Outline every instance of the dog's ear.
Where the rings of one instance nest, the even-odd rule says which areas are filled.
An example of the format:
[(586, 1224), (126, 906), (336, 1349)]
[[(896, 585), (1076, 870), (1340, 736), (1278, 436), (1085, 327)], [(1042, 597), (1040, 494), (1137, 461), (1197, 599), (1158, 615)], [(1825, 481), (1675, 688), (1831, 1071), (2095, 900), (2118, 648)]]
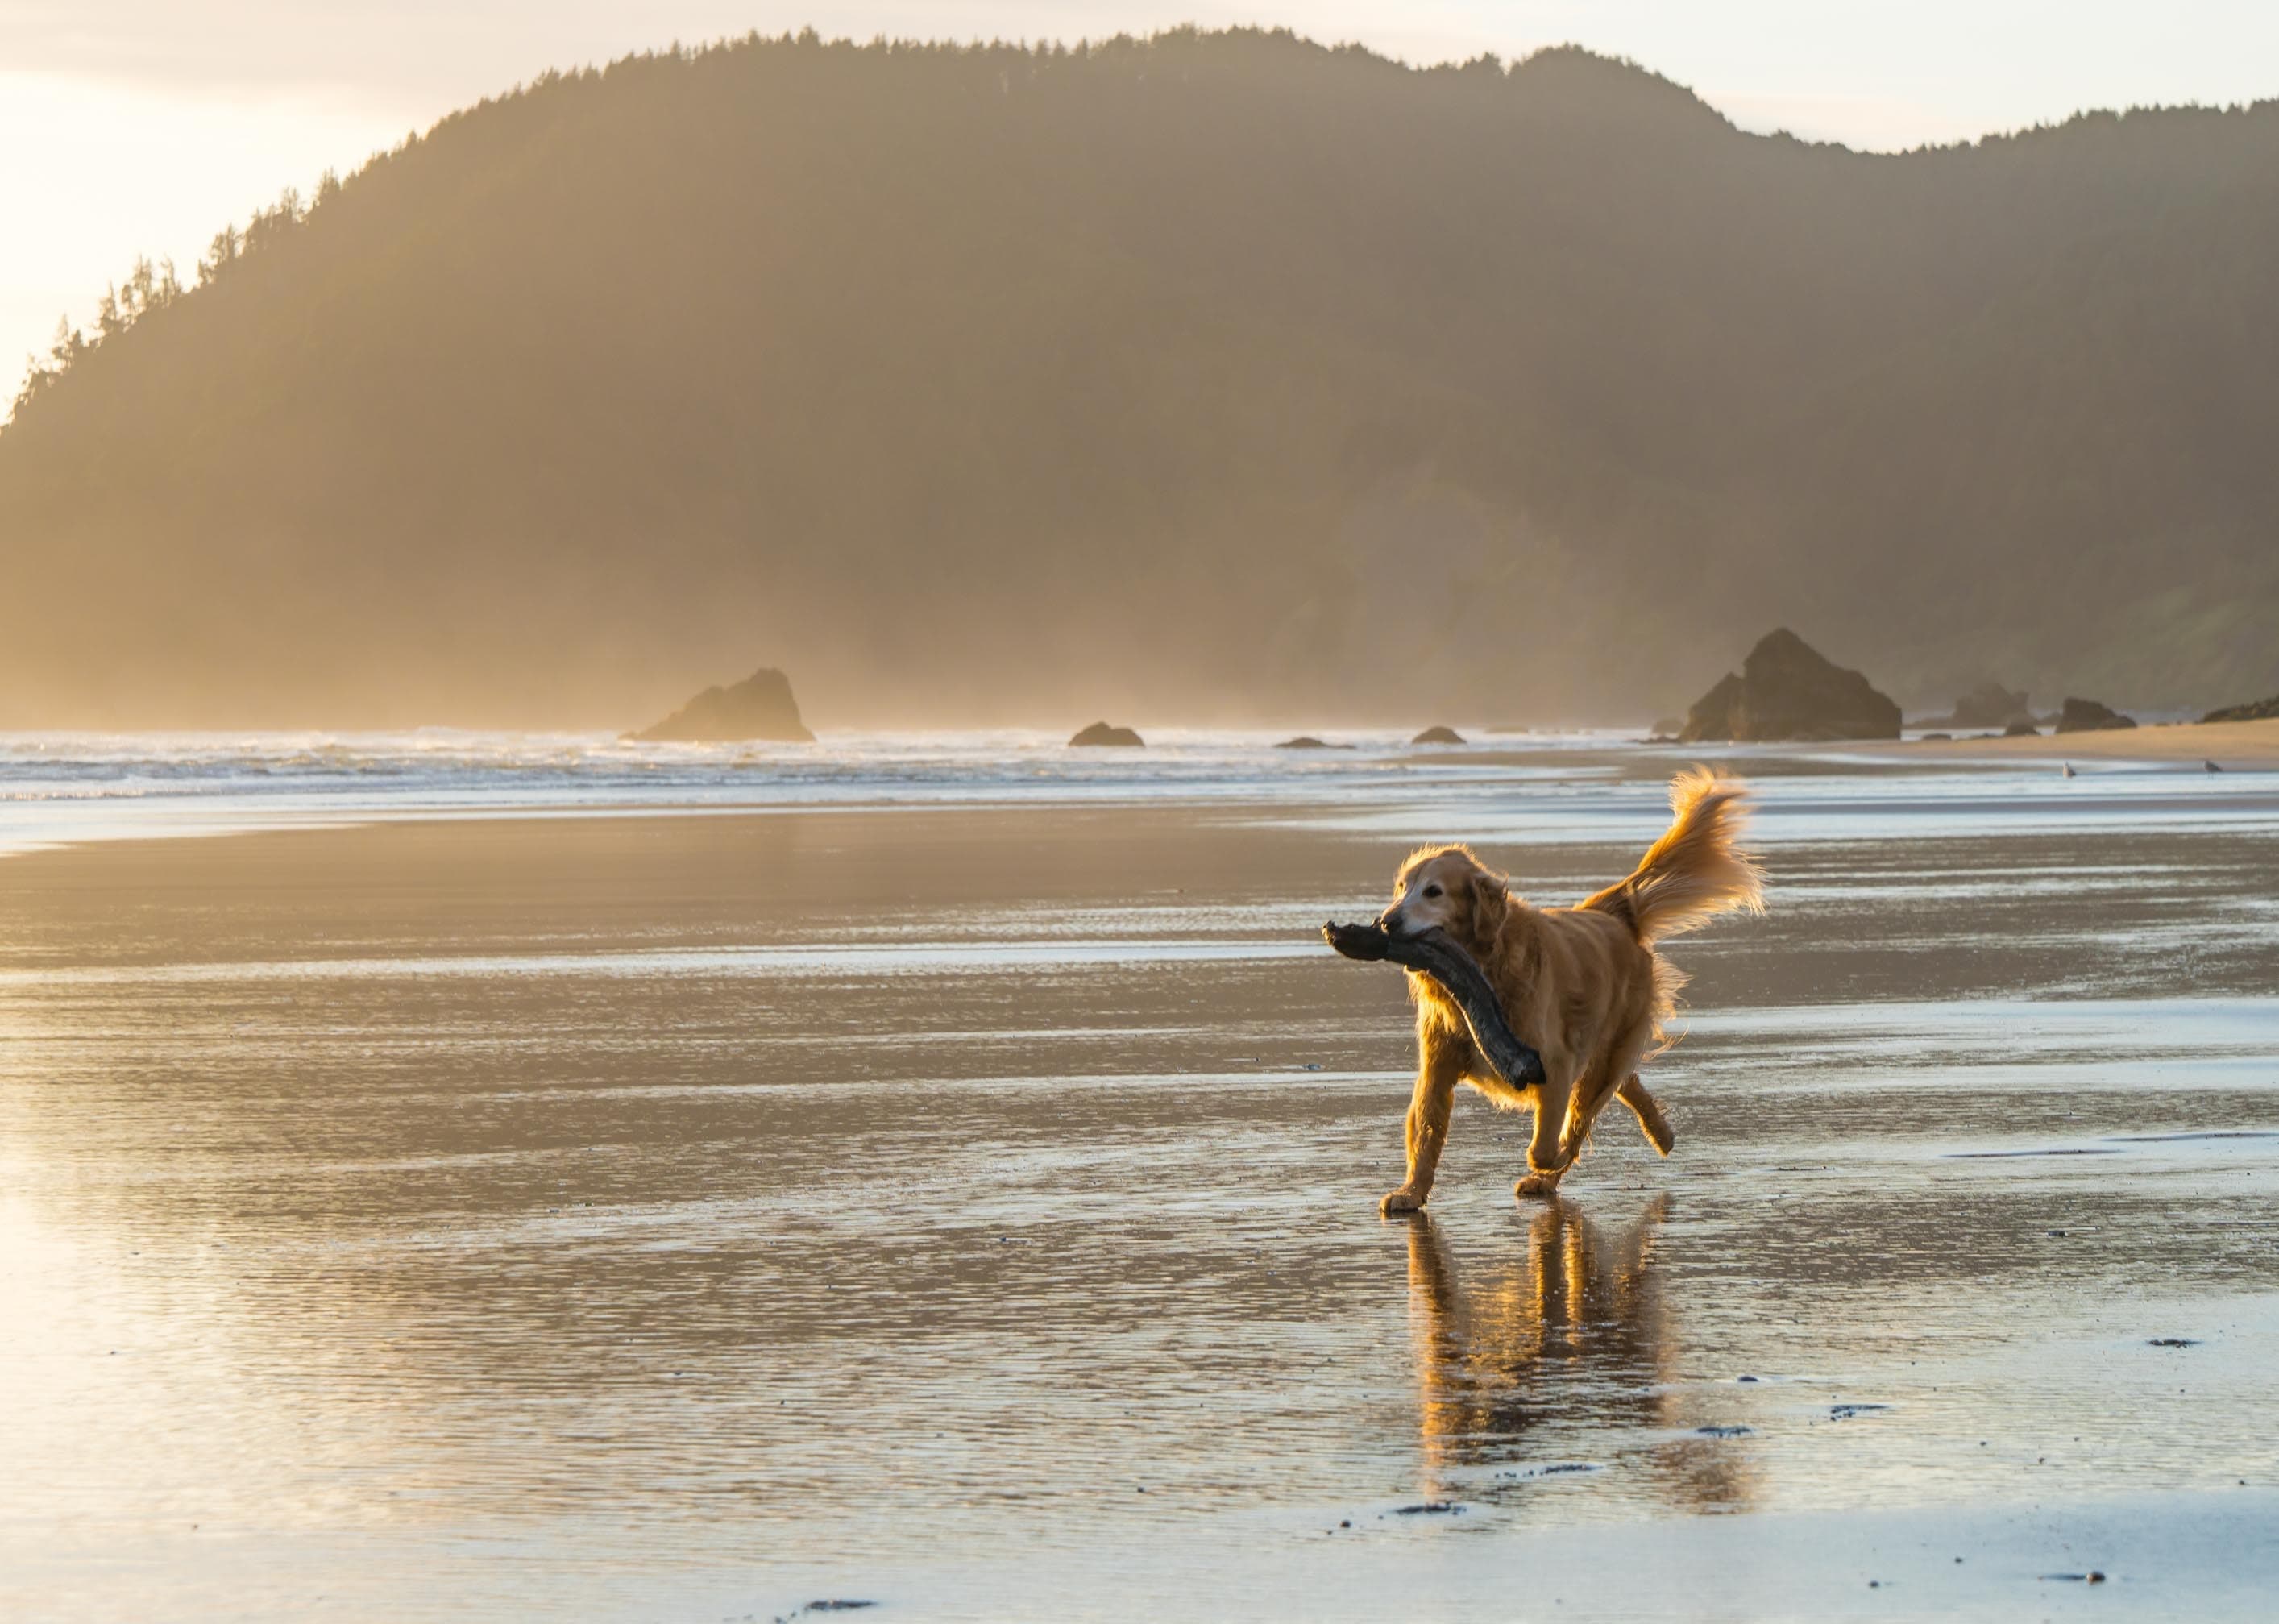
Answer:
[(1485, 869), (1476, 869), (1469, 877), (1473, 928), (1482, 942), (1492, 940), (1506, 922), (1509, 909), (1509, 897), (1507, 880)]

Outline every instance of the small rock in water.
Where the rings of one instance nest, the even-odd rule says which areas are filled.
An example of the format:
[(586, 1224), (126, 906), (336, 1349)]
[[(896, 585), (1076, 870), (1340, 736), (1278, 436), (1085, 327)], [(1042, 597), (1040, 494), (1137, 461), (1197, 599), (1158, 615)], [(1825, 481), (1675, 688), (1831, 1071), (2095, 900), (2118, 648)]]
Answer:
[(2176, 1337), (2156, 1337), (2149, 1340), (2149, 1345), (2168, 1348), (2181, 1348), (2198, 1345), (2197, 1339)]
[(1460, 1515), (1466, 1510), (1460, 1503), (1449, 1501), (1433, 1501), (1394, 1508), (1394, 1515), (1406, 1516), (1437, 1514)]
[(1833, 1405), (1830, 1410), (1831, 1419), (1839, 1420), (1851, 1418), (1862, 1414), (1890, 1410), (1891, 1405), (1876, 1403), (1845, 1403)]
[(1745, 1425), (1705, 1425), (1695, 1429), (1699, 1435), (1719, 1438), (1727, 1438), (1753, 1435), (1753, 1428)]

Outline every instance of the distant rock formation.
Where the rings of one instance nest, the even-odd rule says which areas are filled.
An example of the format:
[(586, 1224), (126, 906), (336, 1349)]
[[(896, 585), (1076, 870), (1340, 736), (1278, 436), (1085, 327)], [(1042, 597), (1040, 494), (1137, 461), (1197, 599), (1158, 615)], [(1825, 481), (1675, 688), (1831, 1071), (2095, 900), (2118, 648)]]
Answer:
[(1349, 745), (1332, 744), (1313, 735), (1299, 735), (1278, 743), (1275, 748), (1284, 750), (1324, 750), (1351, 749)]
[(2031, 719), (2021, 719), (2007, 725), (2004, 730), (2004, 737), (2039, 736), (2039, 728)]
[(1462, 736), (1448, 727), (1435, 725), (1419, 733), (1410, 742), (1412, 745), (1460, 745), (1466, 743)]
[(2055, 729), (2058, 734), (2132, 728), (2137, 726), (2135, 720), (2095, 700), (2068, 697), (2064, 701)]
[(1836, 666), (1785, 627), (1769, 634), (1750, 651), (1739, 673), (1726, 675), (1692, 707), (1679, 739), (1682, 743), (1898, 739), (1901, 729), (1900, 707), (1873, 688), (1862, 673)]
[(2264, 700), (2221, 708), (2210, 712), (2201, 719), (2203, 723), (2220, 723), (2279, 719), (2279, 695)]
[(2012, 692), (1996, 682), (1987, 681), (1956, 701), (1949, 721), (1953, 727), (2004, 728), (2017, 721), (2032, 720), (2028, 694), (2022, 691)]
[(814, 735), (803, 724), (787, 675), (778, 668), (761, 668), (749, 678), (730, 688), (709, 687), (661, 722), (626, 737), (638, 742), (728, 742), (751, 740), (812, 742)]
[(1127, 727), (1113, 726), (1101, 720), (1085, 727), (1070, 738), (1068, 743), (1070, 747), (1142, 747), (1145, 742), (1136, 731)]

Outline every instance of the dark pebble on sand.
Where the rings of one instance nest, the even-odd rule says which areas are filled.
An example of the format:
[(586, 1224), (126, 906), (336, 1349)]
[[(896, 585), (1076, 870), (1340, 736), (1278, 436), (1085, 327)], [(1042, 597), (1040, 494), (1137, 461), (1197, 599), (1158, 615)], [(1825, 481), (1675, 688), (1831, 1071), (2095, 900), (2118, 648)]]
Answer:
[(1753, 1428), (1745, 1425), (1706, 1425), (1695, 1429), (1699, 1435), (1719, 1438), (1727, 1438), (1753, 1435)]
[(1830, 1412), (1831, 1419), (1839, 1420), (1867, 1413), (1887, 1411), (1891, 1406), (1877, 1403), (1844, 1403), (1831, 1406)]
[(2161, 1337), (2150, 1339), (2149, 1345), (2168, 1348), (2181, 1348), (2198, 1345), (2197, 1340), (2176, 1337)]
[(1408, 1516), (1431, 1514), (1461, 1515), (1465, 1509), (1461, 1504), (1449, 1501), (1433, 1501), (1394, 1508), (1394, 1515)]

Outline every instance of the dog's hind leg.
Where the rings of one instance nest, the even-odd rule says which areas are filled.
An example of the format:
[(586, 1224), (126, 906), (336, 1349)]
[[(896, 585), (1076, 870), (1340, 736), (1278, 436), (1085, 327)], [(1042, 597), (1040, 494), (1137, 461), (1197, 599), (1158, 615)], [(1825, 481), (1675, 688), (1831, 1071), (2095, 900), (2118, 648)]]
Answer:
[(1570, 1162), (1580, 1155), (1597, 1118), (1616, 1092), (1615, 1082), (1624, 1073), (1607, 1066), (1592, 1072), (1574, 1094), (1561, 1137), (1560, 1151), (1562, 1158)]
[(1633, 1072), (1617, 1089), (1616, 1095), (1634, 1113), (1647, 1140), (1661, 1156), (1669, 1156), (1674, 1145), (1674, 1133), (1658, 1103), (1643, 1084), (1638, 1075)]
[(1654, 1034), (1650, 1023), (1639, 1022), (1628, 1030), (1585, 1075), (1573, 1097), (1562, 1135), (1560, 1149), (1562, 1159), (1569, 1161), (1579, 1157), (1600, 1113), (1623, 1088), (1635, 1083), (1638, 1066)]
[(1534, 1125), (1528, 1152), (1529, 1173), (1514, 1185), (1515, 1196), (1552, 1196), (1562, 1175), (1573, 1162), (1573, 1154), (1563, 1150), (1563, 1128), (1576, 1082), (1571, 1074), (1562, 1067), (1547, 1071), (1546, 1079), (1536, 1092)]

